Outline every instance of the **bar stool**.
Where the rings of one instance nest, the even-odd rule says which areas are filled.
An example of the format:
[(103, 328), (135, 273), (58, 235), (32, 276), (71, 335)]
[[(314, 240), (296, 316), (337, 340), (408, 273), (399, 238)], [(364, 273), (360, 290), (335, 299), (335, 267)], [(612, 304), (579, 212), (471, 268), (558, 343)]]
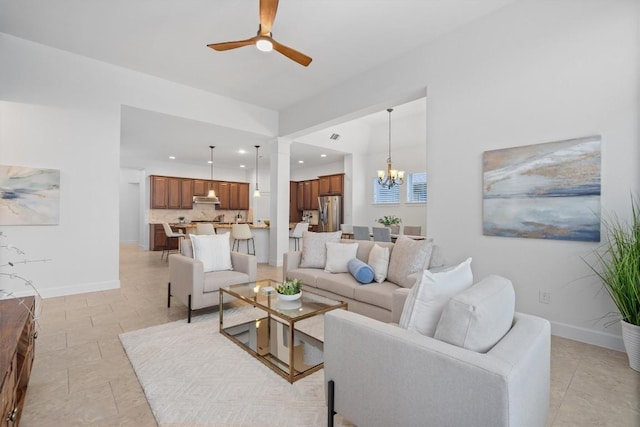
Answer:
[(214, 226), (211, 224), (206, 223), (202, 224), (198, 223), (200, 224), (196, 224), (196, 234), (199, 235), (214, 235), (216, 234)]
[(173, 231), (168, 223), (163, 223), (163, 227), (166, 235), (166, 242), (161, 255), (161, 261), (164, 257), (165, 251), (167, 254), (166, 260), (168, 261), (168, 257), (170, 252), (169, 248), (171, 239), (178, 239), (178, 251), (180, 251), (182, 239), (187, 236), (185, 234)]
[(297, 251), (299, 250), (299, 241), (302, 236), (304, 231), (308, 231), (309, 223), (307, 222), (300, 222), (298, 223), (297, 223), (293, 230), (290, 231), (290, 239), (294, 239), (294, 250)]
[[(246, 241), (247, 253), (251, 255), (255, 255), (255, 242), (249, 226), (248, 224), (232, 224), (231, 232), (231, 236), (234, 240), (232, 248), (232, 252), (234, 249), (237, 253), (239, 251), (240, 243), (242, 240)], [(253, 248), (253, 253), (250, 252), (249, 245), (249, 240), (251, 241)], [(235, 248), (237, 243), (237, 250)]]

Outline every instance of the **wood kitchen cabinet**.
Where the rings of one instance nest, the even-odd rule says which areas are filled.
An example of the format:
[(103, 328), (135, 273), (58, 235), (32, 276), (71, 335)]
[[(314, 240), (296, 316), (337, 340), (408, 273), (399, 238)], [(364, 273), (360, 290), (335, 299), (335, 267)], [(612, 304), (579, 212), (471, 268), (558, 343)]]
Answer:
[(298, 182), (296, 183), (297, 189), (297, 193), (296, 202), (297, 210), (300, 211), (304, 210), (304, 182)]
[(150, 180), (151, 209), (192, 209), (192, 180), (184, 178), (157, 176), (151, 175)]
[(301, 222), (301, 213), (298, 207), (298, 183), (294, 181), (290, 181), (289, 206), (290, 204), (289, 215), (289, 222)]
[(151, 188), (150, 187), (151, 201), (151, 209), (167, 209), (168, 188), (168, 178), (161, 176), (150, 176)]
[(221, 204), (217, 207), (221, 210), (231, 210), (230, 189), (230, 183), (222, 181), (218, 182), (219, 188), (218, 192), (216, 194)]
[[(298, 182), (298, 198), (297, 202), (298, 210), (317, 210), (318, 208), (319, 184), (319, 180), (315, 179), (316, 180), (310, 180)], [(300, 194), (302, 201), (302, 205), (300, 202)], [(302, 188), (302, 194), (301, 196), (300, 188)]]
[(183, 209), (193, 209), (193, 190), (194, 180), (186, 178), (182, 178), (181, 181), (181, 188), (180, 192), (181, 194), (181, 198), (180, 207)]
[[(152, 251), (159, 251), (164, 249), (167, 242), (167, 238), (162, 224), (150, 224), (150, 244), (149, 246)], [(168, 249), (173, 250), (178, 250), (178, 239), (170, 239)]]
[(194, 179), (193, 182), (193, 195), (196, 196), (205, 196), (208, 194), (209, 186), (212, 182), (212, 181), (205, 180), (199, 179)]
[[(0, 335), (2, 343), (0, 347), (0, 387), (0, 408), (1, 412), (0, 426), (18, 426), (23, 408), (34, 356), (36, 332), (33, 319), (29, 310), (35, 313), (35, 299), (31, 296), (18, 299), (16, 298), (0, 300), (0, 311), (2, 319), (0, 323)], [(18, 302), (23, 299), (23, 303)]]
[(333, 174), (335, 175), (319, 176), (319, 196), (332, 195), (343, 195), (344, 181), (344, 174)]
[(249, 210), (249, 191), (250, 191), (248, 183), (239, 183), (238, 188), (238, 205), (237, 209), (242, 210)]
[(310, 204), (308, 210), (317, 210), (319, 207), (318, 199), (319, 193), (319, 180), (316, 179), (311, 181), (311, 185), (310, 189), (311, 193), (311, 197)]
[(239, 187), (238, 183), (232, 182), (233, 183), (229, 183), (229, 188), (230, 198), (229, 209), (239, 209)]

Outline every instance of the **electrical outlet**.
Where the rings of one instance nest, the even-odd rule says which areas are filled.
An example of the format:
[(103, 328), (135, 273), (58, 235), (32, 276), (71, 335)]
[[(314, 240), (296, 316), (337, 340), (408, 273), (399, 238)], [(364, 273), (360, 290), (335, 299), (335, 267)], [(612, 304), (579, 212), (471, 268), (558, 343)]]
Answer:
[(539, 302), (543, 304), (550, 304), (551, 302), (551, 293), (549, 292), (543, 291), (539, 291)]

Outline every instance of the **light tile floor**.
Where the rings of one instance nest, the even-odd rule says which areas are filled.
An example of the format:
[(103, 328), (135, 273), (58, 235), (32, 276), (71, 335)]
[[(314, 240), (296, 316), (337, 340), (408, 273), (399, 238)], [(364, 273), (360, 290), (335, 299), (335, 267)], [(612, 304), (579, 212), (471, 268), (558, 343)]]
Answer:
[[(141, 388), (118, 339), (120, 333), (186, 318), (186, 307), (174, 300), (171, 308), (166, 308), (168, 264), (160, 260), (160, 253), (142, 251), (135, 245), (122, 245), (120, 261), (121, 289), (53, 298), (43, 300), (40, 322), (41, 329), (36, 344), (36, 355), (21, 423), (22, 427), (71, 426), (156, 426), (155, 421)], [(628, 368), (626, 354), (557, 337), (552, 337), (551, 401), (548, 425), (556, 427), (573, 426), (640, 426), (640, 374)], [(281, 280), (282, 269), (261, 264), (258, 269), (258, 278)]]

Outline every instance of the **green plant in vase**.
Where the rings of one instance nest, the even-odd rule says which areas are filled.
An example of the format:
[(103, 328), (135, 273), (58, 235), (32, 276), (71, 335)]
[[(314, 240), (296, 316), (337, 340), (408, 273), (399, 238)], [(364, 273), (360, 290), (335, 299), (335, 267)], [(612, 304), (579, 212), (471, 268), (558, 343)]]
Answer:
[(394, 215), (386, 215), (381, 218), (377, 220), (377, 222), (386, 226), (397, 225), (401, 224), (401, 219), (398, 217)]
[(290, 280), (286, 280), (281, 284), (276, 287), (276, 291), (280, 294), (285, 295), (295, 295), (301, 292), (302, 288), (302, 281), (299, 279), (294, 279)]
[(629, 359), (629, 363), (632, 369), (640, 372), (640, 202), (633, 196), (631, 201), (632, 217), (628, 223), (620, 221), (617, 216), (603, 222), (607, 235), (607, 240), (599, 250), (595, 252), (597, 262), (589, 265), (602, 281), (604, 287), (619, 311), (622, 325), (623, 339)]

